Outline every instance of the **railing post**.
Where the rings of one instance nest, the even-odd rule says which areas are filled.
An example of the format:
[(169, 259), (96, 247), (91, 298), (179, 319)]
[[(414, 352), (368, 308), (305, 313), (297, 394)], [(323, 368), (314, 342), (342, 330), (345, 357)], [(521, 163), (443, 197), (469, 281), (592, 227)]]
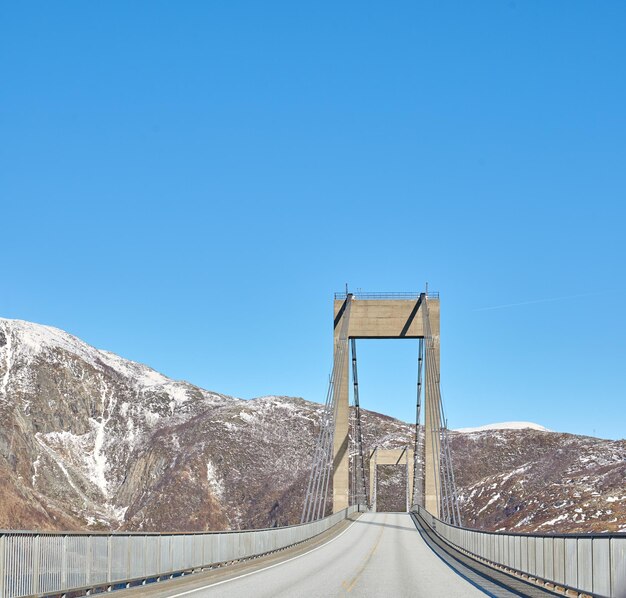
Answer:
[(133, 535), (129, 535), (127, 538), (127, 546), (126, 557), (127, 561), (126, 572), (126, 580), (130, 579), (131, 575), (130, 573), (131, 571), (132, 546), (133, 542), (132, 543)]
[(149, 536), (145, 535), (143, 538), (143, 551), (142, 549), (143, 557), (143, 561), (142, 565), (143, 577), (146, 578), (148, 574), (148, 551), (149, 541), (148, 543)]
[(86, 566), (85, 581), (86, 585), (90, 585), (91, 579), (91, 573), (92, 551), (92, 540), (93, 536), (89, 535), (87, 538), (86, 562)]
[(613, 596), (622, 596), (626, 595), (626, 538), (615, 538), (610, 541), (611, 561), (611, 588)]
[(157, 570), (157, 574), (160, 574), (162, 572), (161, 561), (162, 541), (162, 537), (160, 533), (157, 537), (156, 546), (157, 553), (156, 558)]
[(36, 535), (33, 539), (33, 557), (32, 580), (32, 591), (35, 595), (39, 593), (39, 589), (40, 583), (39, 584), (40, 561), (40, 536)]
[(61, 570), (61, 589), (66, 591), (67, 587), (67, 557), (68, 543), (68, 539), (67, 535), (63, 535), (62, 549)]
[(174, 544), (172, 535), (171, 537), (170, 535), (169, 542), (169, 546), (168, 550), (169, 554), (169, 565), (170, 563), (169, 569), (170, 569), (169, 573), (170, 573), (174, 570), (173, 549), (173, 544)]
[(107, 583), (112, 583), (112, 535), (108, 535), (107, 540)]
[(3, 533), (0, 537), (0, 598), (5, 598), (5, 580), (6, 576), (5, 565), (6, 541), (6, 537)]

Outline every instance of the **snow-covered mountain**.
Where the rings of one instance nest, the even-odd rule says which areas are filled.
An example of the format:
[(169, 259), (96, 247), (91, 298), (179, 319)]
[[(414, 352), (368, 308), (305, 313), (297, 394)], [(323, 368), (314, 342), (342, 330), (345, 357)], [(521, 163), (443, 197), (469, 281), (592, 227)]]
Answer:
[[(146, 366), (94, 348), (61, 330), (21, 321), (0, 319), (0, 528), (81, 529), (192, 530), (260, 527), (298, 522), (322, 405), (297, 398), (271, 396), (245, 401), (168, 378)], [(626, 530), (626, 443), (555, 433), (524, 427), (520, 429), (498, 428), (450, 434), (466, 524), (493, 529), (510, 527), (519, 530)], [(412, 441), (413, 426), (381, 414), (363, 411), (364, 449), (401, 447)], [(382, 471), (379, 475), (378, 507), (400, 508), (404, 501), (403, 475)]]
[[(201, 389), (185, 382), (174, 381), (146, 366), (94, 348), (61, 330), (24, 321), (0, 319), (0, 528), (103, 528), (196, 530), (270, 526), (298, 522), (322, 405), (295, 398), (269, 396), (247, 401)], [(377, 436), (386, 447), (405, 440), (407, 425), (370, 413), (370, 432), (385, 429)]]

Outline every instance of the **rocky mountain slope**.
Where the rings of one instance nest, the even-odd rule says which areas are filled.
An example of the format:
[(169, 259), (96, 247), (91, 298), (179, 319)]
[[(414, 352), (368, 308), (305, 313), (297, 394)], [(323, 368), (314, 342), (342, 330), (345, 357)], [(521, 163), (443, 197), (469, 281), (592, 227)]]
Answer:
[[(60, 330), (27, 322), (0, 319), (0, 528), (79, 529), (194, 530), (263, 527), (298, 522), (322, 405), (288, 397), (266, 397), (245, 401), (169, 379), (150, 368), (97, 349)], [(527, 429), (493, 429), (451, 434), (465, 522), (486, 529), (546, 530), (626, 530), (626, 443)], [(364, 440), (367, 452), (376, 445), (392, 449), (411, 443), (412, 425), (366, 410), (363, 415)], [(378, 507), (398, 508), (404, 493), (404, 474), (393, 471), (379, 475)]]
[(464, 523), (469, 526), (493, 530), (529, 531), (546, 532), (626, 531), (626, 441), (612, 441), (589, 437), (527, 429), (518, 430), (496, 429), (463, 434), (452, 434), (451, 443), (461, 496)]

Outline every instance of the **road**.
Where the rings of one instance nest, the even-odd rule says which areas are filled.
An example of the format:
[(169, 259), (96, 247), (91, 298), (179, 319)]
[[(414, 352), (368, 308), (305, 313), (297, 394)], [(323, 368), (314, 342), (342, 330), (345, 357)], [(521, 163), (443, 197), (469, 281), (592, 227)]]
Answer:
[(329, 597), (350, 596), (361, 598), (377, 597), (394, 598), (398, 597), (425, 598), (465, 598), (504, 595), (497, 592), (483, 592), (452, 569), (428, 547), (408, 513), (365, 513), (342, 532), (312, 550), (262, 568), (219, 581), (209, 580), (202, 582), (194, 575), (177, 582), (163, 582), (131, 592), (136, 596), (202, 598), (236, 597), (265, 598)]

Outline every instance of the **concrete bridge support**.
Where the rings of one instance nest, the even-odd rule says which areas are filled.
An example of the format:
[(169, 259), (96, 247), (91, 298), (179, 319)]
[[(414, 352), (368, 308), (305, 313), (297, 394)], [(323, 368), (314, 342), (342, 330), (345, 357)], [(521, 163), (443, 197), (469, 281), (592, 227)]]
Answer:
[(386, 465), (405, 466), (407, 470), (406, 511), (409, 512), (413, 499), (412, 495), (414, 470), (413, 472), (414, 452), (412, 448), (407, 447), (399, 449), (381, 449), (376, 447), (370, 456), (369, 464), (370, 474), (370, 499), (372, 502), (372, 511), (376, 513), (376, 495), (377, 497), (376, 484), (377, 477), (376, 468), (379, 465)]
[[(415, 298), (389, 298), (377, 295), (352, 295), (348, 327), (348, 338), (363, 339), (416, 339), (426, 337), (428, 327), (432, 338), (431, 349), (431, 373), (425, 372), (426, 380), (431, 376), (439, 376), (440, 348), (440, 304), (438, 298), (428, 297), (423, 293)], [(333, 512), (338, 512), (349, 505), (349, 358), (348, 351), (340, 351), (339, 338), (345, 312), (346, 298), (341, 297), (334, 300), (334, 357), (344, 360), (341, 369), (342, 374), (335, 389), (336, 402), (333, 463)], [(441, 422), (439, 394), (434, 386), (440, 381), (430, 377), (431, 383), (425, 383), (425, 447), (424, 476), (425, 507), (432, 514), (438, 517), (440, 492), (439, 443)], [(425, 313), (429, 313), (429, 326), (425, 326)]]

